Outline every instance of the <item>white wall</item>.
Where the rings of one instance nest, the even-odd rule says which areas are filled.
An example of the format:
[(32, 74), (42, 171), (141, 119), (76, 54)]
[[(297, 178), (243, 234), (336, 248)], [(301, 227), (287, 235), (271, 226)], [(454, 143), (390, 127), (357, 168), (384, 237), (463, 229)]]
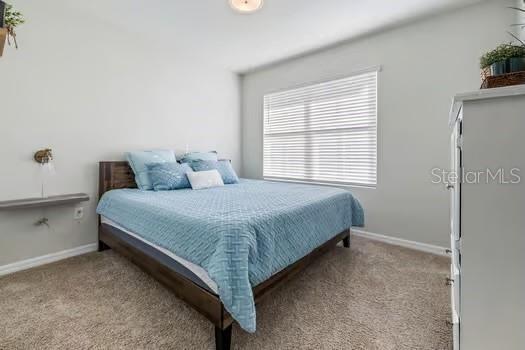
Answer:
[[(514, 22), (514, 23), (525, 24), (525, 12), (516, 11), (515, 14), (516, 18)], [(520, 26), (517, 26), (513, 28), (518, 35), (518, 37), (523, 41), (525, 41), (525, 29)], [(523, 0), (517, 0), (514, 2), (516, 2), (515, 6), (519, 8), (525, 9), (525, 1)]]
[(372, 232), (446, 247), (449, 233), (448, 214), (448, 194), (443, 185), (432, 185), (431, 169), (435, 167), (448, 168), (449, 134), (447, 123), (451, 98), (455, 93), (480, 88), (478, 61), (483, 52), (509, 40), (505, 32), (512, 21), (512, 12), (505, 8), (505, 2), (492, 1), (431, 18), (390, 30), (254, 72), (245, 75), (242, 82), (243, 106), (242, 136), (243, 158), (243, 175), (250, 178), (262, 178), (262, 100), (265, 93), (347, 74), (366, 67), (382, 65), (379, 84), (379, 108), (378, 185), (376, 189), (356, 188), (350, 189), (364, 206), (366, 215), (366, 230)]
[[(28, 0), (13, 2), (27, 17), (27, 23), (18, 32), (20, 47), (18, 51), (8, 47), (0, 61), (0, 200), (39, 196), (40, 192), (39, 166), (31, 160), (33, 152), (42, 147), (52, 147), (56, 158), (56, 175), (50, 179), (47, 188), (49, 194), (85, 192), (91, 196), (90, 203), (84, 203), (87, 215), (79, 223), (73, 220), (74, 206), (0, 213), (0, 265), (96, 242), (97, 238), (95, 207), (97, 199), (98, 160), (120, 160), (124, 151), (133, 149), (168, 148), (183, 152), (188, 144), (191, 150), (218, 150), (223, 157), (231, 158), (235, 166), (240, 166), (240, 97), (238, 76), (218, 67), (207, 56), (200, 60), (188, 52), (170, 52), (167, 48), (154, 46), (141, 37), (118, 28), (76, 8), (74, 2), (63, 0)], [(34, 222), (45, 214), (50, 220), (50, 228), (33, 226)]]

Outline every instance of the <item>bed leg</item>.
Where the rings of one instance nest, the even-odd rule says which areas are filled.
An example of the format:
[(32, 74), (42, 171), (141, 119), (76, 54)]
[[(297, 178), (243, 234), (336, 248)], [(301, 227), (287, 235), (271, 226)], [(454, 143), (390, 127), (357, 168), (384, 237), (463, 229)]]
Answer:
[(350, 231), (347, 236), (343, 238), (343, 246), (346, 248), (350, 248)]
[(215, 327), (215, 334), (216, 350), (230, 350), (231, 343), (232, 325), (229, 326), (229, 327), (223, 330), (219, 327)]
[(105, 250), (107, 250), (111, 248), (103, 242), (99, 240), (98, 243), (98, 251), (101, 252)]

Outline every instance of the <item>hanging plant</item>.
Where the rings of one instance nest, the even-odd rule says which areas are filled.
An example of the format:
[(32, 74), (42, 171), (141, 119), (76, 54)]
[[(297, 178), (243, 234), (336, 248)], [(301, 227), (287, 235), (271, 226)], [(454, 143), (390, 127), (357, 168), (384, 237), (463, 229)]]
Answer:
[(21, 13), (13, 9), (12, 5), (6, 3), (4, 22), (4, 26), (7, 30), (7, 41), (10, 46), (12, 40), (14, 44), (18, 50), (18, 45), (16, 37), (16, 33), (15, 28), (24, 23), (25, 21)]

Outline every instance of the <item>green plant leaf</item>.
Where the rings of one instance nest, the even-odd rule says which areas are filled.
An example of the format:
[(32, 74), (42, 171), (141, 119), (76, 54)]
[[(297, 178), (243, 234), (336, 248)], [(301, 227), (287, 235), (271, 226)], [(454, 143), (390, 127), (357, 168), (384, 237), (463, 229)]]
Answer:
[(520, 11), (525, 13), (525, 9), (520, 8), (516, 7), (509, 7), (507, 8), (512, 9)]
[(17, 11), (14, 10), (12, 5), (8, 4), (7, 5), (5, 11), (5, 19), (4, 17), (6, 27), (9, 27), (14, 28), (26, 22), (22, 15), (21, 12)]
[[(525, 45), (521, 46), (509, 44), (502, 44), (495, 49), (484, 54), (480, 59), (480, 66), (482, 69), (486, 68), (495, 63), (505, 61), (510, 58), (521, 57), (525, 57)], [(515, 39), (519, 40), (518, 38)]]
[(515, 39), (522, 44), (523, 47), (525, 47), (525, 42), (521, 40), (521, 39), (511, 32), (507, 31), (507, 33), (513, 37)]

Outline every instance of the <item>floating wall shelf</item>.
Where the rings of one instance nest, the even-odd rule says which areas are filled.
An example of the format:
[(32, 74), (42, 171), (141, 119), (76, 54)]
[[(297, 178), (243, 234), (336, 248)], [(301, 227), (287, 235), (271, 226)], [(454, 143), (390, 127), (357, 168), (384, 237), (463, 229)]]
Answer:
[(89, 196), (84, 193), (79, 193), (75, 194), (70, 194), (54, 196), (34, 198), (30, 198), (15, 200), (4, 201), (0, 201), (0, 210), (8, 210), (32, 208), (54, 206), (69, 204), (73, 203), (77, 203), (89, 200)]

